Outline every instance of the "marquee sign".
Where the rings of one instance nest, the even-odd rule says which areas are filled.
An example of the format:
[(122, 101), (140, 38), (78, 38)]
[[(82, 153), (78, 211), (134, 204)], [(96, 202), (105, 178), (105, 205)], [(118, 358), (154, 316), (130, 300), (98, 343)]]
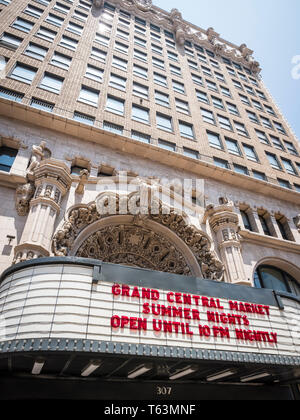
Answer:
[(257, 342), (261, 343), (278, 344), (278, 333), (269, 329), (260, 329), (258, 320), (271, 321), (270, 306), (229, 300), (222, 300), (215, 298), (171, 291), (164, 293), (155, 289), (135, 287), (126, 285), (114, 284), (111, 289), (112, 297), (115, 301), (122, 302), (130, 300), (133, 307), (137, 305), (140, 307), (140, 316), (129, 316), (113, 312), (110, 323), (114, 332), (127, 330), (160, 333), (167, 335), (174, 335), (191, 339), (196, 335), (201, 338), (207, 338), (211, 337), (225, 339), (232, 341)]

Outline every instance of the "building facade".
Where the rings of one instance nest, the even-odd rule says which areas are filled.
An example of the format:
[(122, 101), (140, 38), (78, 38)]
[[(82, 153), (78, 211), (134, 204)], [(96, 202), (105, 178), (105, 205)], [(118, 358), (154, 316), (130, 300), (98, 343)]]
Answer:
[[(130, 0), (92, 1), (86, 0), (0, 0), (0, 183), (1, 205), (0, 223), (1, 315), (0, 370), (6, 398), (13, 398), (20, 383), (19, 397), (30, 397), (37, 391), (55, 397), (58, 387), (66, 398), (77, 398), (84, 386), (85, 398), (104, 398), (92, 387), (95, 380), (106, 387), (105, 398), (112, 399), (117, 391), (125, 399), (138, 389), (140, 399), (195, 397), (201, 388), (201, 396), (227, 398), (297, 398), (299, 381), (300, 261), (300, 144), (261, 79), (259, 65), (246, 45), (237, 46), (225, 40), (212, 28), (206, 30), (185, 21), (177, 8), (168, 13), (148, 1)], [(70, 377), (78, 379), (71, 396), (63, 385)]]

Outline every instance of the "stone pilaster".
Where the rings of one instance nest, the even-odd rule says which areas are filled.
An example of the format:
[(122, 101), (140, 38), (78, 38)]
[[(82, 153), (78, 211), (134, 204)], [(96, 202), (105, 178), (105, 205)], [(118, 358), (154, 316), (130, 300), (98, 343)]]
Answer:
[(29, 204), (29, 211), (24, 229), (19, 243), (15, 248), (15, 254), (14, 263), (18, 262), (50, 255), (51, 245), (51, 240), (53, 235), (55, 222), (60, 210), (61, 202), (71, 185), (72, 179), (69, 173), (69, 169), (64, 163), (51, 159), (43, 160), (34, 172), (34, 176), (35, 193)]
[(233, 284), (240, 284), (250, 286), (252, 285), (251, 280), (246, 278), (241, 251), (241, 245), (238, 233), (240, 223), (238, 214), (235, 212), (233, 203), (223, 200), (219, 206), (214, 206), (208, 210), (206, 216), (212, 229), (216, 235), (217, 240), (222, 261), (225, 267), (227, 281)]

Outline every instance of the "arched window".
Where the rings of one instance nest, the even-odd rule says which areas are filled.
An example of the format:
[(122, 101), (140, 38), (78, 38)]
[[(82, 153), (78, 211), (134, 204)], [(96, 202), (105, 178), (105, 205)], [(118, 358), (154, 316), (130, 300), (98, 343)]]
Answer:
[(300, 286), (298, 282), (294, 278), (284, 271), (273, 266), (262, 265), (255, 271), (254, 277), (255, 287), (259, 288), (263, 288), (270, 289), (278, 291), (282, 291), (295, 294), (300, 296)]

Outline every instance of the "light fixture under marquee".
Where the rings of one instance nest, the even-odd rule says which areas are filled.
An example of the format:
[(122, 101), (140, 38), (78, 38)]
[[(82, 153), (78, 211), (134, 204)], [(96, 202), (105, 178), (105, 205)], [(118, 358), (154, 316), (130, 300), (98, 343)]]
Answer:
[(237, 372), (234, 370), (225, 370), (209, 376), (205, 379), (209, 382), (215, 381), (226, 377), (234, 375)]
[(101, 360), (93, 360), (82, 370), (81, 375), (82, 377), (86, 377), (93, 373), (93, 372), (101, 366), (102, 362)]
[(175, 380), (188, 375), (194, 373), (198, 371), (198, 367), (194, 366), (190, 366), (181, 371), (176, 373), (168, 378), (171, 380)]
[(127, 377), (129, 378), (127, 379), (133, 379), (144, 374), (145, 373), (149, 371), (153, 368), (153, 365), (151, 364), (146, 364), (141, 366), (140, 366), (129, 373)]

